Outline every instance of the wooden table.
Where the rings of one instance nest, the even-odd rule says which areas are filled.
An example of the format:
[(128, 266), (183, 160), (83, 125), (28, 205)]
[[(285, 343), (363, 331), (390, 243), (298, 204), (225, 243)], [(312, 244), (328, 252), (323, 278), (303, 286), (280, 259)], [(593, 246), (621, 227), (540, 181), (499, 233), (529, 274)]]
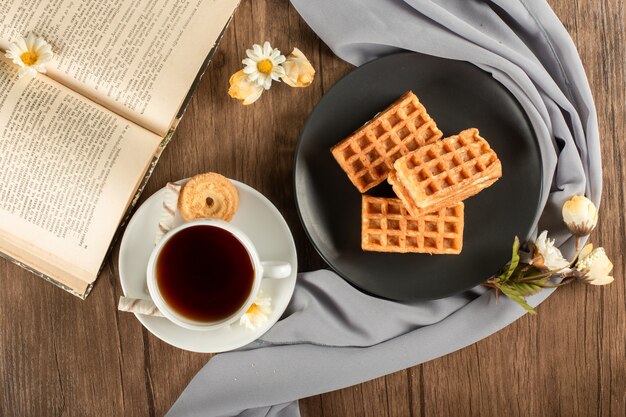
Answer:
[[(605, 179), (600, 224), (592, 240), (606, 248), (615, 265), (616, 283), (604, 289), (575, 285), (561, 289), (538, 308), (538, 316), (526, 316), (491, 337), (439, 359), (353, 387), (301, 400), (302, 416), (494, 416), (513, 415), (536, 416), (626, 416), (626, 328), (624, 270), (622, 255), (626, 241), (624, 173), (626, 141), (625, 116), (625, 4), (623, 0), (549, 0), (577, 44), (597, 103)], [(296, 214), (292, 183), (292, 159), (298, 135), (309, 112), (324, 93), (352, 67), (336, 57), (313, 33), (286, 0), (259, 1), (243, 0), (182, 122), (147, 187), (142, 201), (169, 181), (206, 171), (216, 171), (254, 186), (274, 202), (286, 218), (297, 242), (301, 271), (325, 267), (307, 239)], [(88, 300), (82, 301), (5, 261), (0, 261), (0, 416), (162, 416), (198, 370), (210, 359), (210, 355), (189, 353), (170, 346), (148, 333), (131, 314), (116, 312), (116, 303), (122, 293), (118, 278), (116, 249)], [(226, 95), (229, 75), (240, 68), (246, 47), (267, 40), (286, 53), (296, 46), (305, 52), (319, 72), (312, 88), (296, 90), (278, 85), (251, 107), (244, 107)]]

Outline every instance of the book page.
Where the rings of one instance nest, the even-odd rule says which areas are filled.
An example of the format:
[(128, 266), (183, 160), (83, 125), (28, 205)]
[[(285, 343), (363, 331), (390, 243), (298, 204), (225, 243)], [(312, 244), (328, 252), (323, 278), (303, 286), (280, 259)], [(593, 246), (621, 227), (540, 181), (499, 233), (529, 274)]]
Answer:
[(104, 2), (100, 0), (4, 0), (0, 5), (0, 47), (4, 49), (19, 35), (25, 36), (31, 32), (43, 37), (52, 45), (55, 58), (48, 67), (49, 75), (61, 83), (103, 105), (109, 109), (162, 136), (167, 133), (197, 74), (240, 0), (122, 0), (115, 2)]
[(0, 188), (0, 251), (70, 286), (74, 286), (77, 279), (89, 283), (95, 279), (117, 227), (162, 138), (92, 102), (43, 75), (19, 79), (14, 65), (3, 58), (0, 62)]

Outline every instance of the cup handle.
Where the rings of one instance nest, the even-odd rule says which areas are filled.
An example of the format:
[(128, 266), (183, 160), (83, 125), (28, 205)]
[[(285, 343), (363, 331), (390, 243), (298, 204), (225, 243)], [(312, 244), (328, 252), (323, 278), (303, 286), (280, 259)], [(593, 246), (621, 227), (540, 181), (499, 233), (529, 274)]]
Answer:
[(262, 270), (263, 268), (262, 275), (263, 278), (277, 279), (281, 279), (289, 277), (291, 275), (292, 269), (291, 265), (289, 263), (280, 261), (266, 261), (261, 262)]

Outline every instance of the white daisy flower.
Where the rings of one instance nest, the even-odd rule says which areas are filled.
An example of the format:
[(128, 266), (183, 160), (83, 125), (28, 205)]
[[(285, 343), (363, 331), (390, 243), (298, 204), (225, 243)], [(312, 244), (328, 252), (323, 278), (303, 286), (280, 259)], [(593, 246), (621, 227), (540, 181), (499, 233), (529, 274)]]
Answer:
[(251, 49), (246, 50), (247, 58), (241, 62), (245, 65), (244, 72), (252, 83), (253, 82), (267, 90), (270, 88), (273, 80), (279, 82), (281, 77), (285, 75), (285, 71), (282, 65), (286, 59), (279, 50), (271, 47), (270, 43), (266, 41), (262, 47), (256, 43)]
[(252, 330), (257, 328), (264, 324), (269, 320), (269, 316), (271, 312), (271, 297), (264, 297), (262, 291), (259, 291), (253, 303), (243, 316), (240, 319), (240, 325)]
[(38, 37), (31, 33), (26, 38), (20, 37), (15, 41), (11, 43), (5, 54), (5, 56), (13, 61), (17, 65), (21, 67), (19, 74), (20, 78), (27, 74), (34, 77), (38, 72), (45, 73), (46, 71), (45, 65), (52, 60), (53, 54), (51, 46), (42, 38)]

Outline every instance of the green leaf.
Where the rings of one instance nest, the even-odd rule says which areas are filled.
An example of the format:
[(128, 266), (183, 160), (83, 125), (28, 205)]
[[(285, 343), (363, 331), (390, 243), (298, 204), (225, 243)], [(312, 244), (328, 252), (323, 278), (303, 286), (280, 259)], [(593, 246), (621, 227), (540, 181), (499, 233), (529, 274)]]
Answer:
[(529, 305), (527, 303), (524, 297), (517, 288), (513, 287), (508, 283), (503, 283), (498, 286), (499, 290), (511, 300), (517, 303), (527, 311), (532, 314), (536, 314), (536, 311)]
[(519, 294), (524, 297), (532, 295), (537, 293), (542, 290), (544, 285), (548, 282), (548, 278), (541, 278), (536, 280), (521, 282), (517, 282), (513, 280), (509, 280), (506, 284), (512, 288), (516, 289)]
[(519, 253), (520, 242), (518, 237), (516, 236), (513, 244), (512, 251), (512, 256), (511, 260), (507, 265), (502, 273), (498, 277), (500, 282), (502, 283), (506, 282), (516, 269), (519, 263), (520, 258)]
[(513, 274), (511, 275), (510, 280), (514, 280), (518, 278), (523, 278), (527, 276), (536, 275), (540, 275), (543, 271), (534, 266), (524, 263), (519, 263)]

